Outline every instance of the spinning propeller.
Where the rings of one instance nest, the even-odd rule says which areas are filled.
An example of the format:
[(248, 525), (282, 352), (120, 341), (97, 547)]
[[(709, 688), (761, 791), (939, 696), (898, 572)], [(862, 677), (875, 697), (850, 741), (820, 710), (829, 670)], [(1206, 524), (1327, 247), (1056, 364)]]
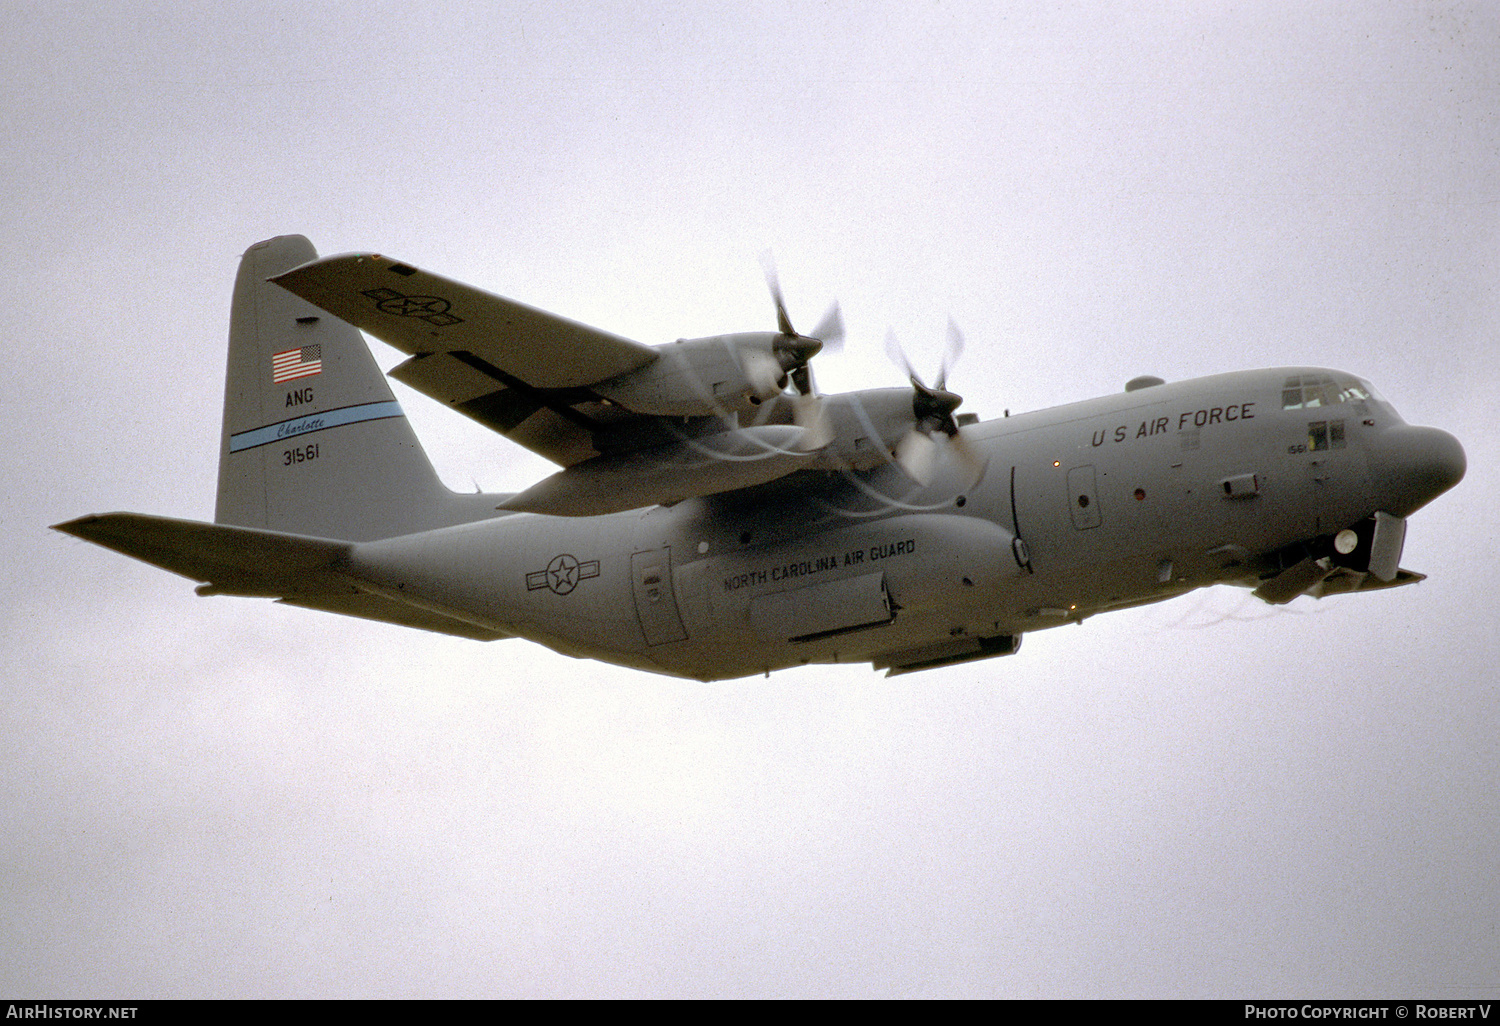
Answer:
[(803, 446), (806, 450), (820, 448), (830, 440), (832, 432), (815, 391), (809, 361), (821, 351), (835, 352), (842, 348), (845, 331), (839, 304), (834, 302), (808, 336), (800, 335), (792, 325), (773, 261), (768, 252), (762, 259), (767, 284), (775, 305), (779, 335), (773, 344), (772, 351), (782, 373), (780, 379), (783, 383), (789, 378), (796, 395), (794, 402), (794, 422), (807, 433)]
[[(804, 453), (825, 448), (835, 435), (823, 398), (816, 394), (810, 362), (819, 352), (839, 350), (846, 334), (838, 303), (833, 303), (809, 335), (799, 333), (792, 323), (774, 264), (768, 252), (761, 259), (776, 313), (778, 331), (767, 348), (742, 349), (743, 364), (770, 398), (751, 430), (760, 430), (767, 422), (778, 398), (792, 402), (792, 420), (802, 432), (794, 447)], [(955, 414), (963, 398), (945, 388), (949, 372), (964, 352), (966, 340), (950, 318), (942, 360), (934, 385), (929, 386), (913, 367), (892, 332), (886, 339), (887, 354), (905, 373), (912, 387), (911, 426), (894, 446), (894, 463), (914, 482), (924, 487), (932, 481), (940, 446), (949, 446), (955, 459), (966, 469), (970, 487), (983, 475), (982, 459), (964, 436)]]
[(906, 373), (913, 388), (912, 408), (914, 420), (913, 429), (896, 445), (896, 462), (909, 477), (925, 486), (931, 479), (937, 444), (934, 434), (942, 434), (969, 471), (973, 480), (977, 480), (982, 472), (978, 456), (961, 433), (954, 414), (962, 402), (962, 396), (946, 390), (946, 380), (950, 369), (962, 355), (965, 345), (962, 333), (950, 317), (947, 327), (947, 339), (935, 386), (928, 386), (911, 364), (892, 331), (887, 333), (886, 348), (888, 356)]

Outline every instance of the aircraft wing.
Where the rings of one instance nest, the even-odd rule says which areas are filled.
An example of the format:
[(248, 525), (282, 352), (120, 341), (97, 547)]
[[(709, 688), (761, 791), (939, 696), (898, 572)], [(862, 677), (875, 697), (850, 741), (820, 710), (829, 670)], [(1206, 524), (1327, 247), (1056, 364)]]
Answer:
[(626, 414), (591, 392), (589, 386), (641, 368), (659, 356), (652, 348), (375, 254), (356, 253), (319, 259), (270, 278), (276, 284), (411, 356), (389, 374), (565, 467), (597, 455), (592, 443), (593, 434)]
[[(753, 487), (804, 469), (847, 467), (884, 450), (886, 433), (899, 438), (910, 430), (914, 399), (904, 388), (870, 393), (854, 405), (831, 403), (828, 436), (811, 445), (790, 401), (756, 409), (748, 426), (720, 408), (717, 389), (741, 402), (751, 381), (735, 345), (761, 355), (761, 372), (783, 373), (786, 353), (774, 348), (791, 330), (692, 340), (705, 362), (698, 366), (672, 347), (652, 348), (378, 255), (356, 253), (311, 260), (268, 279), (319, 308), (410, 355), (389, 375), (560, 465), (563, 469), (501, 505), (501, 509), (564, 516), (593, 516)], [(851, 451), (864, 441), (872, 411), (883, 426), (882, 445), (817, 462), (831, 438), (848, 437)], [(636, 380), (639, 392), (621, 394), (622, 381)], [(692, 401), (674, 408), (675, 389)]]

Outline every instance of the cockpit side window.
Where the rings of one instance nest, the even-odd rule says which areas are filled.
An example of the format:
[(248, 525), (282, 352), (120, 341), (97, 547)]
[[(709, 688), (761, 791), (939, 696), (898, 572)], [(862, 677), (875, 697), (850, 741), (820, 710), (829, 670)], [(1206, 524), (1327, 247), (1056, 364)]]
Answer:
[(1337, 382), (1338, 394), (1337, 402), (1344, 403), (1369, 400), (1371, 396), (1370, 390), (1354, 379), (1342, 379)]

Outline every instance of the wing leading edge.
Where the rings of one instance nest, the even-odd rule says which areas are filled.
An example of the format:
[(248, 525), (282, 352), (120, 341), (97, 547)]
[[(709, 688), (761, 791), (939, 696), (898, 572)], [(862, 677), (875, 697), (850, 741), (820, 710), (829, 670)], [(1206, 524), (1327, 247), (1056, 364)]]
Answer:
[(312, 260), (268, 279), (297, 296), (410, 355), (389, 375), (560, 465), (563, 469), (501, 504), (499, 509), (565, 516), (594, 516), (754, 487), (803, 470), (866, 470), (889, 461), (890, 446), (913, 430), (914, 404), (908, 389), (884, 389), (820, 398), (810, 425), (801, 421), (786, 382), (823, 343), (791, 333), (782, 311), (783, 331), (719, 335), (653, 348), (480, 290), (379, 255), (357, 253)]
[(354, 253), (319, 259), (270, 278), (276, 284), (411, 356), (389, 375), (565, 467), (598, 455), (593, 436), (630, 415), (596, 395), (589, 386), (636, 371), (659, 358), (653, 348), (516, 302), (376, 254)]

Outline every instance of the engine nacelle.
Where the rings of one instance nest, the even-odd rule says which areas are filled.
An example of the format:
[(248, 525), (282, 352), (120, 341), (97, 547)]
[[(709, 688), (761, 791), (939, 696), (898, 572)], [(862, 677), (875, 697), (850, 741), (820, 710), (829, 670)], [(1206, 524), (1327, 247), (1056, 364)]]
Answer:
[(916, 422), (913, 410), (912, 390), (907, 387), (863, 390), (825, 397), (822, 401), (824, 414), (833, 440), (820, 456), (820, 463), (828, 469), (868, 470), (891, 461), (894, 448), (912, 429)]
[(791, 344), (799, 340), (773, 332), (751, 332), (684, 340), (655, 348), (659, 358), (636, 370), (592, 387), (595, 392), (632, 411), (653, 416), (718, 416), (751, 413), (786, 387), (789, 369), (799, 360)]

